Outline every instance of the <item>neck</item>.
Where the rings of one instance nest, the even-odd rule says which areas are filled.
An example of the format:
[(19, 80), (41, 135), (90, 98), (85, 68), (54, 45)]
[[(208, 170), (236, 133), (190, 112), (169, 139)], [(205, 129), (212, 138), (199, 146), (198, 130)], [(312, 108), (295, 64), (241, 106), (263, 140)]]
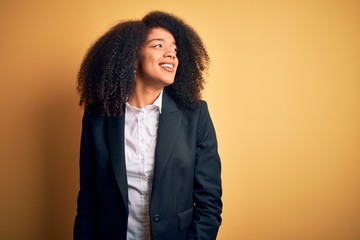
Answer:
[(163, 89), (163, 88), (156, 89), (152, 89), (146, 88), (145, 87), (141, 85), (136, 83), (135, 88), (133, 93), (130, 97), (128, 101), (129, 104), (135, 107), (139, 108), (143, 108), (144, 106), (153, 104), (160, 94)]

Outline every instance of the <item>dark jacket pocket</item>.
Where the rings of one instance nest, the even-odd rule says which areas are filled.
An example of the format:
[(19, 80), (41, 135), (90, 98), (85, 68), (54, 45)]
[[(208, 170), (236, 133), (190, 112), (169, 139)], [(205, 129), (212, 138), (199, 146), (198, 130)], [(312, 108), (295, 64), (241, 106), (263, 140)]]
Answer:
[(192, 222), (193, 212), (193, 208), (191, 208), (189, 209), (184, 211), (178, 214), (179, 226), (180, 231), (182, 231), (190, 227), (190, 226)]

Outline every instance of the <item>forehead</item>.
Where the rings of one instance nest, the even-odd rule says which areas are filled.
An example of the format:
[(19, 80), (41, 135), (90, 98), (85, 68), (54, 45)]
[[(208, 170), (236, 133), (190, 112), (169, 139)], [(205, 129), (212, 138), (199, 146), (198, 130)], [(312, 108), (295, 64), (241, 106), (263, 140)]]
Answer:
[(163, 28), (157, 27), (159, 28), (152, 28), (148, 34), (147, 37), (147, 41), (155, 39), (166, 41), (174, 42), (175, 44), (175, 40), (172, 34), (167, 30)]

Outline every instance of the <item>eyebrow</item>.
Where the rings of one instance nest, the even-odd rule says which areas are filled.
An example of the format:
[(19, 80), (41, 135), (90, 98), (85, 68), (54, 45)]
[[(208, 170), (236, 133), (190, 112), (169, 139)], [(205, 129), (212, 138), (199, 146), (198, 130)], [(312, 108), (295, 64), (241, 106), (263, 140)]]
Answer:
[[(148, 44), (153, 41), (163, 41), (161, 42), (166, 41), (162, 38), (154, 38), (149, 40), (145, 43)], [(176, 45), (176, 43), (177, 42), (173, 41), (173, 44)]]

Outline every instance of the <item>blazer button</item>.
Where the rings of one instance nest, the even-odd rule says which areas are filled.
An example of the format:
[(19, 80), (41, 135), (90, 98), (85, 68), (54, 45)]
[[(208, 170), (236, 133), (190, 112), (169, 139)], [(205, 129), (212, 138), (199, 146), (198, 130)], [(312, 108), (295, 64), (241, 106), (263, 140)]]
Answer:
[(158, 215), (154, 215), (153, 218), (153, 222), (157, 223), (158, 222), (160, 221), (160, 216)]

